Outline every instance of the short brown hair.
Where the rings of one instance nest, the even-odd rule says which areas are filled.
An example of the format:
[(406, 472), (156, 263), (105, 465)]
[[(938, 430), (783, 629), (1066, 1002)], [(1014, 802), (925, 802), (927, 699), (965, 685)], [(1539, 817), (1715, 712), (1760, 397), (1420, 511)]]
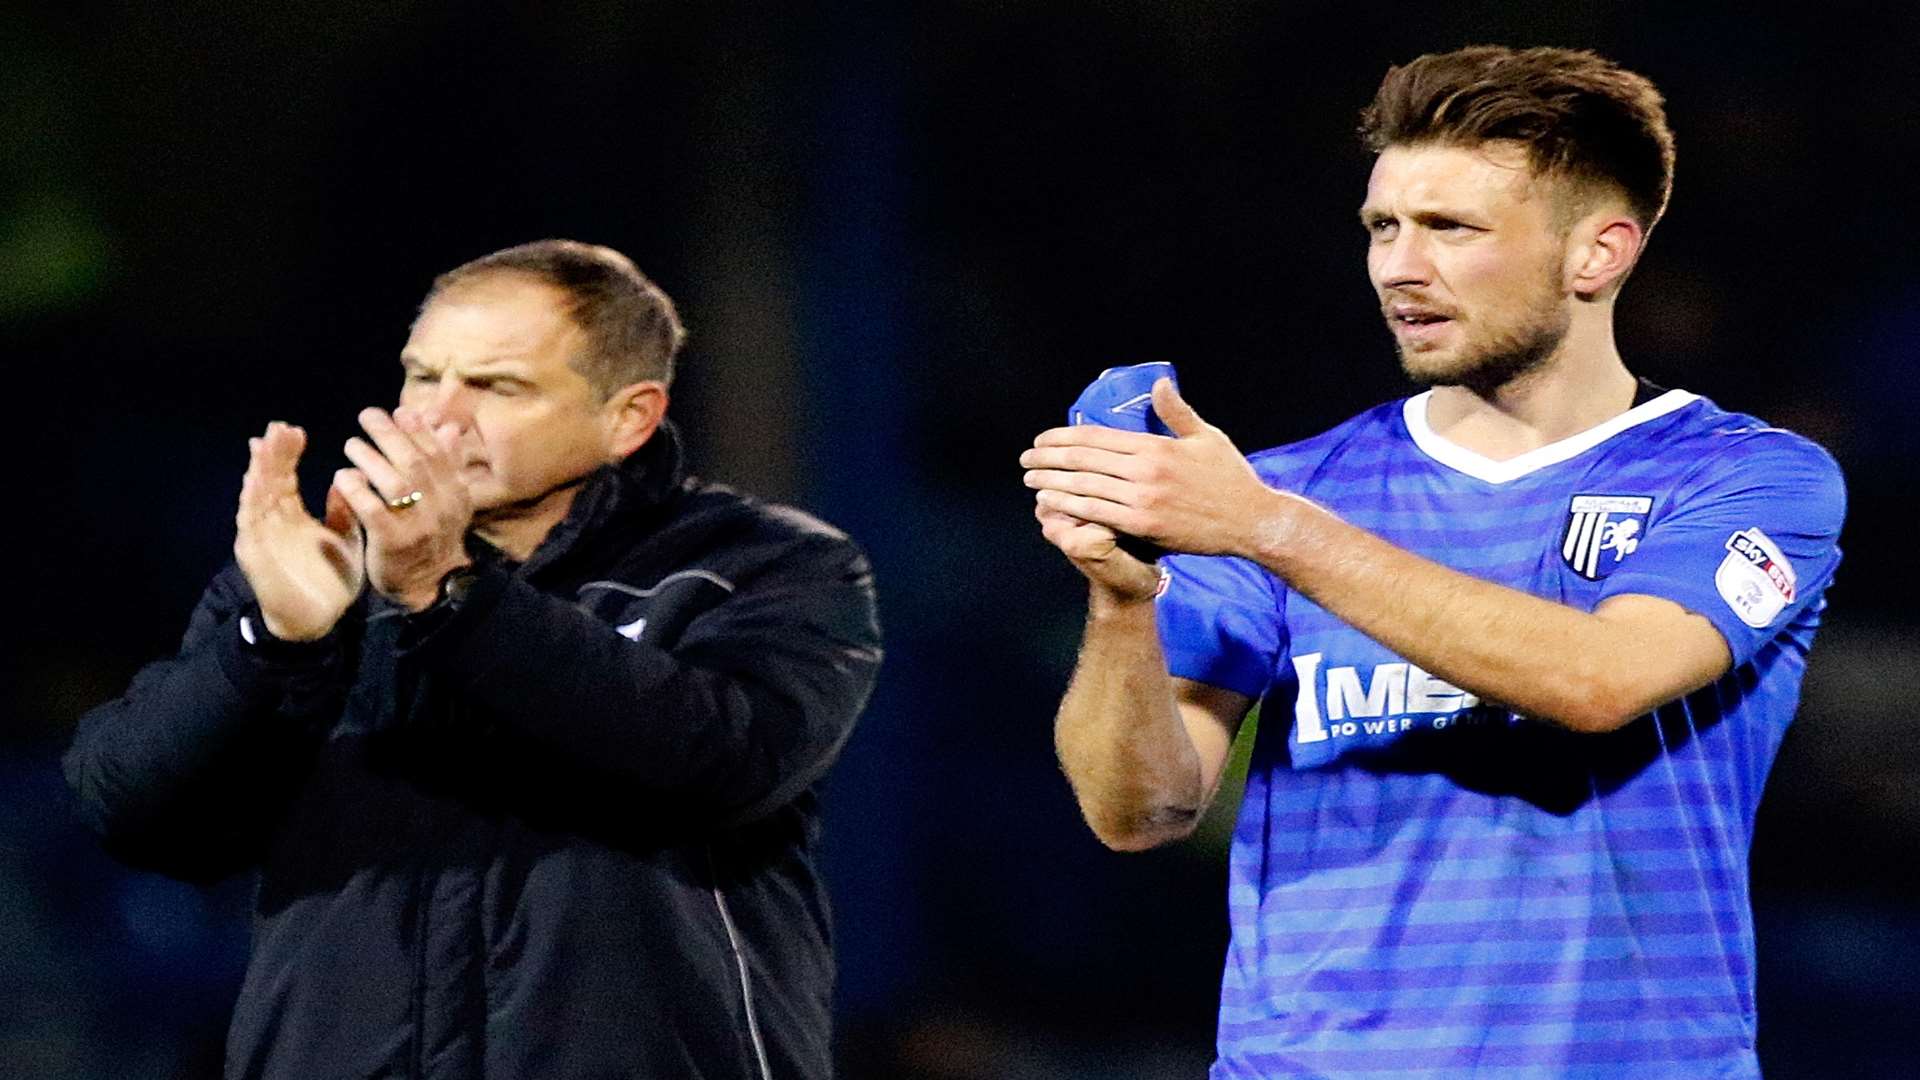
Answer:
[(422, 309), (450, 290), (495, 274), (522, 274), (560, 290), (570, 298), (568, 314), (588, 338), (586, 350), (571, 362), (603, 397), (630, 383), (646, 380), (672, 381), (676, 356), (687, 335), (671, 299), (624, 255), (608, 247), (561, 239), (546, 239), (500, 250), (470, 261), (437, 277), (421, 305)]
[(1526, 145), (1534, 175), (1566, 178), (1580, 184), (1609, 186), (1623, 193), (1642, 228), (1651, 229), (1665, 211), (1671, 190), (1675, 150), (1660, 94), (1649, 80), (1589, 51), (1547, 47), (1518, 50), (1499, 46), (1473, 46), (1445, 53), (1428, 54), (1388, 71), (1372, 103), (1361, 114), (1360, 136), (1376, 155), (1390, 146), (1435, 143), (1471, 146), (1490, 141), (1511, 140)]

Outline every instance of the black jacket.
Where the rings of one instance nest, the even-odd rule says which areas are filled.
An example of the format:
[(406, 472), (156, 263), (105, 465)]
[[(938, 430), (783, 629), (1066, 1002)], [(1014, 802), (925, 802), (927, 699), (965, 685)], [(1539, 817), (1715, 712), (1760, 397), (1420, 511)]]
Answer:
[(325, 642), (304, 646), (242, 638), (260, 623), (244, 578), (231, 566), (208, 587), (177, 656), (141, 670), (125, 697), (89, 712), (64, 763), (84, 818), (126, 862), (195, 881), (260, 869), (250, 962), (228, 1037), (229, 1078), (816, 1078), (830, 1075), (828, 911), (809, 854), (818, 829), (815, 787), (839, 751), (871, 687), (881, 654), (868, 564), (849, 539), (804, 514), (682, 477), (674, 431), (666, 426), (627, 462), (592, 477), (568, 516), (524, 566), (483, 549), (479, 579), (458, 606), (413, 616), (365, 599)]

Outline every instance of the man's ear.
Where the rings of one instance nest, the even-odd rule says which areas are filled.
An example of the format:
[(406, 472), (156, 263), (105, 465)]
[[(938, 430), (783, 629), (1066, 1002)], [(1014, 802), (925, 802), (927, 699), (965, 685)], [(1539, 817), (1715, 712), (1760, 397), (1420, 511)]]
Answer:
[(1626, 276), (1636, 263), (1645, 241), (1645, 232), (1634, 218), (1619, 214), (1596, 214), (1575, 225), (1568, 253), (1569, 288), (1582, 299), (1589, 300), (1605, 295)]
[(615, 462), (622, 460), (648, 441), (665, 417), (669, 399), (667, 385), (662, 381), (649, 380), (630, 384), (615, 391), (602, 406), (602, 420), (609, 460)]

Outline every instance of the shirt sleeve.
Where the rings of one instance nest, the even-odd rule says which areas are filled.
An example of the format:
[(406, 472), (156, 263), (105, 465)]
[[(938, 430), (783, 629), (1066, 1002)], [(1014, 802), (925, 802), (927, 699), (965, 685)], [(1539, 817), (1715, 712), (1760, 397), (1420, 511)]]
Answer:
[(1276, 582), (1267, 571), (1244, 558), (1174, 554), (1160, 560), (1169, 577), (1156, 607), (1159, 635), (1170, 674), (1258, 698), (1266, 692), (1285, 643)]
[(258, 863), (345, 697), (351, 671), (345, 640), (357, 616), (342, 617), (343, 626), (315, 644), (266, 640), (254, 596), (238, 566), (229, 565), (206, 589), (176, 656), (144, 666), (123, 696), (94, 707), (83, 716), (63, 762), (79, 818), (102, 837), (108, 850), (128, 864), (192, 881), (213, 881)]
[(1748, 662), (1761, 647), (1820, 600), (1841, 557), (1837, 541), (1846, 509), (1844, 482), (1836, 462), (1816, 444), (1787, 432), (1769, 429), (1744, 434), (1738, 444), (1706, 461), (1675, 493), (1673, 505), (1651, 522), (1639, 547), (1605, 582), (1598, 600), (1625, 594), (1653, 595), (1670, 600), (1712, 621), (1728, 643), (1736, 667)]

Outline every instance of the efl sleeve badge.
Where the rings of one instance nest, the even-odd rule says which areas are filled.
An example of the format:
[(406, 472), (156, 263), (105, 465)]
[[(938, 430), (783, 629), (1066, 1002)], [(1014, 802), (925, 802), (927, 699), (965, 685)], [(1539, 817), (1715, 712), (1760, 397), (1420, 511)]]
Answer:
[(1726, 542), (1727, 554), (1715, 572), (1715, 584), (1721, 596), (1746, 625), (1758, 629), (1770, 625), (1795, 598), (1797, 583), (1794, 569), (1776, 544), (1758, 527), (1737, 531)]

